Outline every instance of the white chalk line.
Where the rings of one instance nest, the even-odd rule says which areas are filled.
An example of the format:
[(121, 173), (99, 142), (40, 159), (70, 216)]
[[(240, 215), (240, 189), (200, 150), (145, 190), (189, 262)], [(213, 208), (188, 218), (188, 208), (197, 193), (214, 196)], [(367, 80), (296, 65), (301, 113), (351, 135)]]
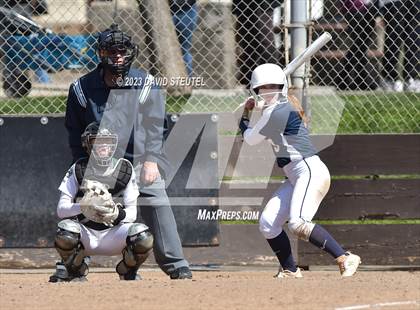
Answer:
[(413, 300), (415, 301), (408, 301), (392, 302), (388, 302), (372, 304), (359, 305), (344, 307), (340, 307), (334, 309), (336, 310), (347, 310), (364, 309), (377, 308), (394, 306), (409, 305), (418, 305), (420, 308), (420, 299), (419, 301)]

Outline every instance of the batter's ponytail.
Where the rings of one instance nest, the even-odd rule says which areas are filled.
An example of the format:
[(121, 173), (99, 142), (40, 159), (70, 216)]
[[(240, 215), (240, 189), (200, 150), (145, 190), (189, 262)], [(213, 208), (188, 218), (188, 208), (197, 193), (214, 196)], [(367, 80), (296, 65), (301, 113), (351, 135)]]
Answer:
[(308, 117), (306, 116), (303, 108), (297, 97), (293, 96), (295, 95), (288, 94), (288, 100), (298, 113), (302, 119), (306, 128), (308, 125)]

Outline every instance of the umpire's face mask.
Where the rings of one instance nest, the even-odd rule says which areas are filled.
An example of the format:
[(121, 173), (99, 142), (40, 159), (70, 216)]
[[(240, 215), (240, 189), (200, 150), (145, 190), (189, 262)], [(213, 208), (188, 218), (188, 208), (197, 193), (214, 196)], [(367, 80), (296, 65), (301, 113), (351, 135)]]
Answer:
[(101, 56), (106, 59), (107, 63), (110, 65), (122, 65), (126, 62), (126, 58), (130, 57), (130, 56), (126, 48), (124, 47), (115, 46), (108, 50), (102, 50), (101, 52)]
[(99, 50), (99, 54), (102, 63), (105, 69), (109, 70), (112, 74), (119, 75), (126, 75), (130, 68), (133, 61), (137, 54), (137, 50), (136, 46), (128, 46), (122, 44), (118, 44)]

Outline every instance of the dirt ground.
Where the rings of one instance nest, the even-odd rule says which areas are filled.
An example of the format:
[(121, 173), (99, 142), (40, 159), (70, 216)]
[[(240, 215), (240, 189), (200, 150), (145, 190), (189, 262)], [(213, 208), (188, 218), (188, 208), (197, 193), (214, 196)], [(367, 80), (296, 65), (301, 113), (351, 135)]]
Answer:
[(274, 271), (226, 271), (194, 272), (194, 280), (172, 281), (159, 270), (149, 270), (141, 272), (143, 281), (120, 281), (115, 273), (90, 273), (87, 282), (80, 283), (47, 283), (49, 273), (19, 273), (9, 274), (4, 271), (0, 273), (0, 306), (1, 310), (12, 309), (64, 309), (213, 309), (341, 309), (365, 309), (369, 308), (400, 309), (420, 309), (420, 272), (378, 272), (371, 271), (359, 272), (354, 278), (340, 279), (338, 272), (326, 271), (306, 271), (303, 279), (276, 279), (272, 278)]

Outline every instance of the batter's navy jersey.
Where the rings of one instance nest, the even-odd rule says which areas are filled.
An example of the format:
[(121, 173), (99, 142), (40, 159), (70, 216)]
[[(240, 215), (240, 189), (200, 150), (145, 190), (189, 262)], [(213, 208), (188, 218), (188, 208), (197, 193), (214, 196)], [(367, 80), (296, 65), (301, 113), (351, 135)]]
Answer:
[[(120, 155), (131, 161), (140, 162), (148, 161), (157, 162), (163, 173), (168, 166), (167, 161), (162, 150), (165, 113), (165, 97), (162, 91), (152, 83), (153, 77), (143, 70), (131, 69), (126, 77), (122, 80), (123, 86), (118, 88), (112, 89), (105, 84), (102, 74), (102, 66), (98, 65), (96, 69), (78, 79), (70, 86), (67, 101), (65, 123), (69, 136), (69, 142), (74, 162), (87, 155), (84, 150), (81, 143), (81, 136), (88, 124), (95, 121), (100, 122), (106, 110), (115, 105), (122, 104), (119, 102), (113, 103), (113, 99), (126, 90), (124, 100), (128, 100), (127, 94), (136, 100), (138, 105), (135, 116), (129, 115), (131, 111), (127, 111), (127, 121), (121, 120), (119, 126), (128, 128), (127, 147)], [(128, 119), (135, 119), (133, 124)], [(120, 134), (120, 130), (114, 133)]]
[(240, 125), (245, 141), (251, 145), (256, 144), (267, 138), (271, 143), (275, 154), (277, 158), (277, 162), (280, 167), (283, 167), (292, 161), (295, 161), (315, 155), (317, 152), (310, 139), (308, 130), (298, 112), (286, 99), (278, 104), (270, 106), (263, 111), (261, 118), (253, 128), (248, 128), (246, 119), (242, 119)]

